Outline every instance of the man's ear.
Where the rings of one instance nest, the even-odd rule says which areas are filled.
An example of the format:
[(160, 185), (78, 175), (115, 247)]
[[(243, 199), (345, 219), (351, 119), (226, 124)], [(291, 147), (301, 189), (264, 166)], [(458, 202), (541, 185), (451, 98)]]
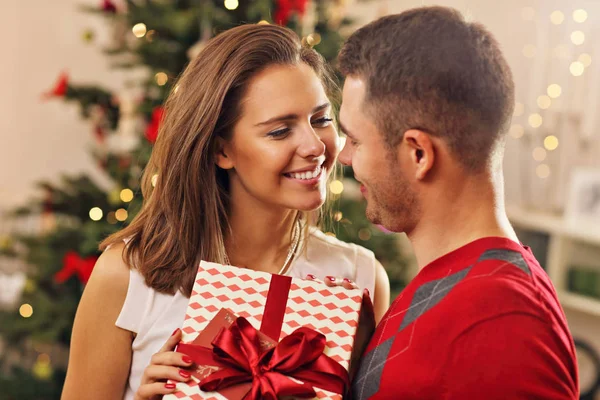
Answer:
[(432, 169), (435, 161), (435, 151), (433, 142), (429, 134), (421, 130), (415, 129), (410, 129), (405, 132), (403, 138), (404, 145), (408, 147), (409, 158), (417, 180), (423, 180)]
[(229, 142), (225, 140), (221, 137), (217, 137), (216, 148), (216, 165), (225, 170), (234, 168), (234, 164), (233, 160), (230, 155), (230, 146)]

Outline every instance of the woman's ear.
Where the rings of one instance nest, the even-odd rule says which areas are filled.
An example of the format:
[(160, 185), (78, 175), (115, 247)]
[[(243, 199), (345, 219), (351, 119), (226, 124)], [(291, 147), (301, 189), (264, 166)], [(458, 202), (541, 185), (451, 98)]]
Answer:
[(433, 143), (430, 137), (426, 132), (416, 129), (410, 129), (404, 133), (404, 140), (409, 149), (410, 158), (410, 162), (413, 166), (416, 180), (424, 180), (426, 177), (433, 167), (435, 160), (435, 151)]
[(229, 155), (231, 154), (229, 142), (224, 139), (220, 137), (217, 137), (216, 148), (216, 165), (225, 170), (234, 168), (234, 163), (232, 157)]

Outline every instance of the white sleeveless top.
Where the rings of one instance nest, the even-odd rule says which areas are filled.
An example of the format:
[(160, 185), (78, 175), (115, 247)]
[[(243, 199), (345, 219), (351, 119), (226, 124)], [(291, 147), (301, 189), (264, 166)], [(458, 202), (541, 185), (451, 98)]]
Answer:
[[(130, 374), (124, 400), (133, 400), (140, 383), (143, 372), (150, 363), (151, 356), (160, 349), (174, 330), (182, 326), (189, 299), (179, 291), (174, 295), (160, 293), (147, 286), (141, 274), (132, 268), (127, 294), (121, 311), (116, 321), (116, 326), (137, 334), (132, 344), (132, 358)], [(310, 231), (306, 247), (291, 263), (286, 275), (304, 279), (310, 273), (322, 281), (327, 276), (352, 279), (360, 288), (367, 288), (373, 295), (375, 284), (376, 268), (377, 262), (372, 252), (358, 245), (347, 243), (326, 235), (313, 227)]]

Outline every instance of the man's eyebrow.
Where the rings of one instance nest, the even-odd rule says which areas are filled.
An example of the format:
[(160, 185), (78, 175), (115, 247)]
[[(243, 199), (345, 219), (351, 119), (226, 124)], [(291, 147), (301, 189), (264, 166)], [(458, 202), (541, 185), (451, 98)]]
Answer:
[[(300, 117), (296, 114), (288, 114), (286, 115), (278, 116), (265, 121), (259, 123), (254, 126), (258, 126), (267, 125), (276, 122), (290, 120), (298, 119)], [(330, 103), (327, 102), (316, 107), (312, 110), (313, 115), (314, 114), (330, 107)]]
[(354, 135), (351, 134), (347, 128), (343, 125), (341, 121), (338, 121), (338, 123), (339, 127), (343, 134), (352, 139), (355, 139)]

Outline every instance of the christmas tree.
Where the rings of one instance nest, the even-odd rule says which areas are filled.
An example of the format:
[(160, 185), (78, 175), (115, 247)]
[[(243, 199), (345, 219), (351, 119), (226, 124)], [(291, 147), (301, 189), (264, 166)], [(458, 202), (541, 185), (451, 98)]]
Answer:
[[(315, 48), (330, 62), (334, 61), (344, 37), (339, 33), (352, 22), (345, 18), (346, 0), (258, 0), (252, 1), (224, 0), (129, 0), (118, 3), (102, 0), (97, 8), (84, 9), (105, 19), (114, 41), (112, 46), (104, 50), (116, 68), (142, 68), (142, 79), (130, 83), (130, 90), (116, 94), (98, 87), (74, 83), (64, 72), (44, 97), (78, 103), (83, 118), (89, 120), (96, 143), (93, 154), (99, 166), (114, 184), (108, 191), (86, 176), (65, 176), (55, 182), (40, 183), (41, 197), (14, 211), (13, 218), (39, 214), (43, 229), (42, 235), (15, 235), (0, 241), (0, 257), (19, 257), (28, 265), (27, 278), (15, 306), (0, 311), (0, 399), (59, 399), (64, 378), (72, 324), (80, 297), (99, 254), (97, 246), (102, 239), (124, 227), (141, 208), (140, 177), (152, 151), (163, 110), (161, 106), (169, 93), (177, 89), (176, 79), (188, 62), (200, 52), (206, 41), (218, 33), (242, 23), (276, 23), (290, 27), (300, 35), (304, 44)], [(355, 242), (373, 250), (389, 272), (393, 293), (401, 288), (404, 261), (399, 249), (397, 236), (371, 225), (364, 216), (364, 205), (350, 170), (344, 170), (342, 178), (331, 183), (330, 194), (334, 201), (328, 233), (346, 241)], [(88, 30), (83, 39), (93, 43), (94, 33)]]

